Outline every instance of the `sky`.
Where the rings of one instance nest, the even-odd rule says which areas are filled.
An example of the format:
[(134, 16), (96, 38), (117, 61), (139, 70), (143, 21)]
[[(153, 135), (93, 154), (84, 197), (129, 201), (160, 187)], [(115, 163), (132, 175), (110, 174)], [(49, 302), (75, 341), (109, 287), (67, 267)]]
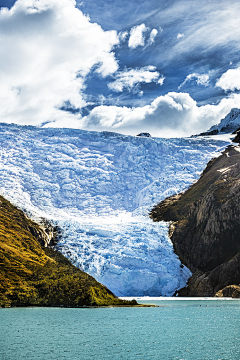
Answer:
[(90, 0), (83, 2), (72, 0), (0, 0), (0, 122), (49, 127), (62, 127), (101, 131), (109, 131), (125, 134), (136, 135), (140, 132), (148, 132), (157, 137), (173, 137), (188, 136), (207, 130), (227, 115), (232, 108), (240, 108), (240, 29), (239, 25), (240, 11), (240, 2), (236, 0), (170, 0), (110, 0)]

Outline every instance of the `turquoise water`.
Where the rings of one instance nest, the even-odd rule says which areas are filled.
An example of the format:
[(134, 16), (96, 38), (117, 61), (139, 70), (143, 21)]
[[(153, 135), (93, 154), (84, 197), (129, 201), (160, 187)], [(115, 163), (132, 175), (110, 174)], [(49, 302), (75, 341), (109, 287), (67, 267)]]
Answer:
[(95, 308), (91, 309), (41, 308), (17, 308), (0, 310), (0, 360), (40, 359), (44, 360), (79, 359), (87, 360), (92, 359), (144, 359), (169, 359), (220, 360), (240, 359), (240, 301), (227, 301), (221, 300), (205, 301), (166, 300), (154, 302), (162, 306), (154, 308)]

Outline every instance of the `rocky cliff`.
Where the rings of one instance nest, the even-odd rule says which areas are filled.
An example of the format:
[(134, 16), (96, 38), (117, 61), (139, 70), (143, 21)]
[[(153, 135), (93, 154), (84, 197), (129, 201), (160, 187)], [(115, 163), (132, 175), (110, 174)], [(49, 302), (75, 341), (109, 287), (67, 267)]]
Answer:
[(112, 305), (117, 306), (137, 304), (135, 300), (131, 302), (121, 300), (115, 297), (113, 293), (90, 276), (74, 266), (61, 254), (48, 247), (54, 242), (57, 229), (47, 223), (40, 226), (26, 217), (24, 213), (0, 196), (0, 307), (13, 306), (65, 306), (69, 307), (88, 306), (103, 306)]
[[(175, 251), (179, 256), (181, 260), (193, 273), (188, 283), (188, 287), (179, 291), (179, 295), (188, 296), (221, 296), (225, 294), (239, 294), (235, 288), (229, 288), (230, 285), (239, 285), (240, 281), (240, 163), (240, 146), (229, 146), (221, 156), (210, 161), (198, 182), (191, 187), (184, 193), (167, 199), (155, 207), (149, 216), (155, 221), (171, 221), (170, 232)], [(228, 286), (228, 291), (222, 290)]]

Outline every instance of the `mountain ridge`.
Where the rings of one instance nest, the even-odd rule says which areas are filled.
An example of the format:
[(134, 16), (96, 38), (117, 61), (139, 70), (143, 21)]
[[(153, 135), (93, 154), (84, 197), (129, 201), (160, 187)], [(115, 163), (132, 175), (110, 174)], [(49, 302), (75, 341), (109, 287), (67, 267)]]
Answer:
[(214, 125), (208, 130), (197, 135), (193, 135), (193, 137), (198, 136), (208, 136), (221, 134), (225, 134), (232, 133), (237, 130), (240, 126), (240, 109), (236, 108), (232, 108), (230, 112), (222, 119), (221, 119), (219, 123)]

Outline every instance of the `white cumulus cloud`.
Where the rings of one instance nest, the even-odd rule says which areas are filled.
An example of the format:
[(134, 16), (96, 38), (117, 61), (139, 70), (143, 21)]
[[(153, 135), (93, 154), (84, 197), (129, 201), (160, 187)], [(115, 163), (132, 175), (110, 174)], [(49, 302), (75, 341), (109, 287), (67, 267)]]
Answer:
[(192, 80), (195, 80), (198, 86), (199, 85), (208, 86), (209, 82), (209, 76), (208, 74), (204, 74), (192, 73), (191, 75), (190, 73), (180, 85), (178, 88), (179, 89), (183, 86), (188, 82)]
[(177, 39), (180, 39), (184, 37), (186, 35), (179, 33), (177, 35)]
[(136, 88), (139, 84), (144, 83), (148, 83), (155, 82), (161, 85), (163, 84), (164, 78), (157, 70), (156, 72), (156, 67), (152, 66), (146, 66), (146, 67), (134, 69), (128, 69), (124, 71), (120, 72), (118, 72), (115, 76), (116, 80), (108, 84), (109, 89), (110, 89), (116, 92), (122, 92), (125, 90), (131, 91), (133, 90), (137, 90)]
[(122, 42), (126, 41), (126, 39), (128, 35), (128, 31), (123, 31), (125, 32), (120, 32), (118, 35), (120, 41)]
[(234, 91), (236, 88), (236, 90), (240, 90), (240, 67), (239, 67), (235, 69), (230, 69), (222, 75), (216, 84), (217, 87), (221, 87), (224, 91), (230, 90)]
[(130, 31), (130, 35), (128, 43), (128, 46), (133, 49), (139, 46), (144, 46), (145, 42), (145, 38), (144, 33), (149, 29), (145, 26), (144, 22), (143, 24), (133, 27)]
[(158, 33), (157, 29), (152, 29), (152, 30), (149, 37), (147, 44), (148, 45), (152, 45), (155, 41), (155, 39)]
[(80, 107), (85, 105), (83, 94), (85, 77), (93, 66), (98, 66), (97, 71), (103, 76), (114, 73), (118, 68), (118, 64), (112, 51), (114, 45), (118, 44), (119, 40), (116, 31), (104, 31), (99, 25), (90, 22), (89, 18), (78, 9), (74, 0), (18, 0), (11, 9), (2, 8), (0, 12), (0, 111), (1, 121), (38, 125), (44, 122), (73, 116), (65, 113), (58, 109), (65, 101), (69, 101), (73, 107)]
[(125, 134), (135, 135), (140, 132), (150, 132), (153, 136), (166, 137), (175, 137), (188, 136), (208, 130), (212, 125), (216, 124), (224, 117), (228, 114), (233, 107), (238, 107), (240, 103), (240, 94), (235, 94), (227, 98), (221, 100), (220, 104), (214, 105), (210, 105), (198, 106), (188, 93), (178, 93), (172, 92), (162, 96), (158, 97), (149, 105), (141, 107), (132, 108), (116, 106), (99, 106), (94, 108), (89, 115), (81, 119), (81, 128), (100, 131), (113, 131)]
[(170, 93), (166, 95), (158, 97), (151, 104), (142, 107), (132, 108), (112, 106), (100, 106), (93, 109), (89, 115), (83, 119), (83, 127), (85, 128), (99, 130), (107, 130), (136, 135), (137, 132), (150, 132), (156, 136), (169, 136), (174, 133), (180, 135), (188, 133), (185, 128), (192, 129), (191, 123), (194, 122), (194, 113), (196, 110), (196, 103), (188, 94), (182, 93)]

